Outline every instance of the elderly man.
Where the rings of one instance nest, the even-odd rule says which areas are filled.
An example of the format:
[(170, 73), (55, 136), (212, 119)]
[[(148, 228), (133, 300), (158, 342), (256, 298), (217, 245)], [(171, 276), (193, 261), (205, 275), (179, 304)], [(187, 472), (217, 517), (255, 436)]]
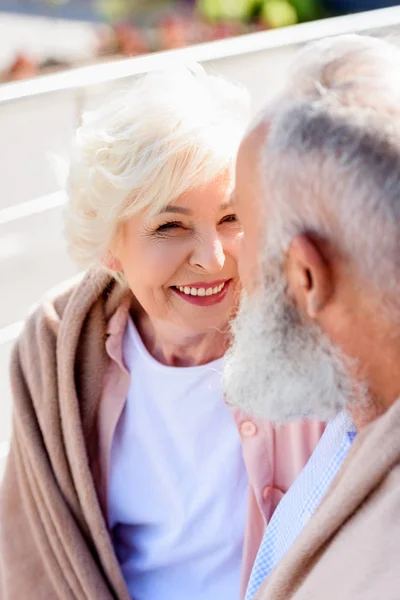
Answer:
[(400, 600), (400, 77), (400, 51), (387, 42), (367, 37), (346, 36), (317, 42), (304, 50), (295, 61), (283, 93), (265, 111), (242, 145), (237, 166), (236, 206), (244, 231), (240, 270), (246, 291), (241, 311), (234, 325), (234, 342), (226, 365), (226, 386), (228, 399), (246, 411), (279, 422), (312, 417), (331, 420), (308, 464), (280, 503), (266, 531), (251, 578), (247, 598), (261, 600)]

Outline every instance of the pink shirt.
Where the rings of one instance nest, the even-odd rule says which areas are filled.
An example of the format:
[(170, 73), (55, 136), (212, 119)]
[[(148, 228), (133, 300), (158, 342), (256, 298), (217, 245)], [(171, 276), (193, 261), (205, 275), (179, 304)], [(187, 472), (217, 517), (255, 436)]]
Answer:
[[(241, 593), (244, 596), (251, 571), (264, 531), (277, 505), (296, 477), (305, 465), (324, 431), (325, 424), (317, 421), (308, 421), (275, 427), (267, 422), (262, 422), (249, 418), (238, 409), (231, 409), (241, 437), (244, 461), (247, 469), (249, 482), (249, 504), (244, 546)], [(124, 302), (108, 322), (106, 348), (110, 360), (106, 372), (98, 419), (99, 473), (98, 490), (104, 513), (107, 516), (107, 490), (112, 441), (117, 423), (125, 405), (130, 382), (130, 375), (123, 362), (123, 349), (122, 342), (130, 307), (130, 302)]]

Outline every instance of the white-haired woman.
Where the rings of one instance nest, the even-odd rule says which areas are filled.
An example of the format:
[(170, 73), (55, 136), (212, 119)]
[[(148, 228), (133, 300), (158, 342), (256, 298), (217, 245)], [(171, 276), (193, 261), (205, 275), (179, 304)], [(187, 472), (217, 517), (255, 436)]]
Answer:
[(131, 89), (84, 118), (76, 136), (68, 184), (67, 235), (71, 254), (89, 272), (47, 299), (30, 318), (13, 354), (14, 434), (0, 502), (0, 564), (4, 598), (70, 599), (201, 600), (238, 599), (244, 590), (264, 528), (280, 498), (308, 458), (322, 431), (321, 424), (301, 424), (274, 429), (230, 410), (224, 402), (221, 386), (222, 358), (229, 342), (229, 319), (234, 311), (239, 289), (237, 256), (241, 230), (231, 205), (235, 155), (247, 121), (247, 95), (232, 84), (206, 74), (200, 67), (144, 76)]

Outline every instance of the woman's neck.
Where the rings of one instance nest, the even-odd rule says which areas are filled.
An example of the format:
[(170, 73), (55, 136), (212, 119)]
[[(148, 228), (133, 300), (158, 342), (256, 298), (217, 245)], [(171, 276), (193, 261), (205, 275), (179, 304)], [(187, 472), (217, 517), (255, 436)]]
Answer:
[(143, 342), (150, 353), (157, 361), (168, 366), (185, 367), (203, 365), (220, 358), (224, 355), (229, 343), (228, 324), (225, 331), (213, 330), (202, 333), (193, 333), (185, 331), (177, 326), (161, 321), (153, 321), (145, 312), (135, 316), (135, 323)]

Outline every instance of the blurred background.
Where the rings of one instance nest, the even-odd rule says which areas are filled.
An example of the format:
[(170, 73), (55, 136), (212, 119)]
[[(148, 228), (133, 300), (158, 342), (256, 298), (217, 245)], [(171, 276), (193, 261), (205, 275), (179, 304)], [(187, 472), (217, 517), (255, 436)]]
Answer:
[(336, 15), (397, 5), (392, 0), (46, 0), (0, 0), (0, 82), (18, 80), (96, 62), (140, 55), (156, 51), (180, 48), (199, 43), (228, 38), (254, 32), (278, 28)]
[(244, 85), (250, 92), (254, 113), (276, 93), (284, 80), (288, 64), (301, 44), (320, 37), (355, 31), (397, 37), (400, 30), (400, 8), (388, 1), (354, 0), (0, 0), (0, 157), (1, 163), (0, 230), (0, 472), (2, 458), (6, 455), (11, 429), (11, 394), (8, 371), (12, 347), (23, 326), (27, 314), (48, 290), (75, 274), (77, 270), (67, 255), (62, 232), (62, 211), (66, 200), (57, 172), (56, 156), (67, 160), (71, 137), (84, 111), (98, 105), (108, 95), (129, 84), (138, 75), (170, 65), (172, 61), (201, 62), (204, 67)]

